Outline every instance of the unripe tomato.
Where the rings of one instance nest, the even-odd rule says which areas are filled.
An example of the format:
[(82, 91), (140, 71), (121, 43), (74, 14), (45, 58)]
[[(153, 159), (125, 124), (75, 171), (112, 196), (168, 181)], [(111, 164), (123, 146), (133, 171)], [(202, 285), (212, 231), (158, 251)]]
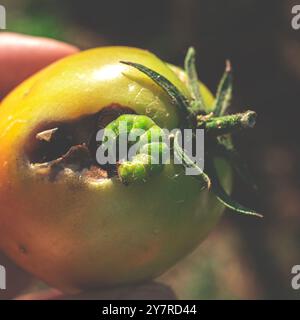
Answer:
[[(188, 97), (189, 95), (185, 82), (185, 74), (178, 68), (168, 65), (147, 51), (125, 47), (107, 47), (85, 51), (63, 59), (51, 65), (25, 81), (4, 99), (0, 108), (0, 248), (25, 269), (55, 287), (71, 294), (83, 289), (134, 283), (158, 276), (191, 251), (204, 239), (219, 219), (224, 208), (212, 193), (199, 187), (199, 181), (185, 174), (173, 164), (165, 165), (162, 173), (141, 184), (123, 185), (117, 177), (102, 177), (87, 173), (84, 177), (71, 167), (61, 172), (54, 180), (46, 174), (37, 173), (34, 167), (39, 155), (39, 145), (36, 136), (40, 131), (73, 123), (73, 127), (84, 126), (84, 120), (95, 114), (109, 115), (110, 110), (128, 111), (149, 116), (161, 127), (171, 129), (180, 126), (180, 117), (178, 111), (165, 92), (149, 78), (137, 70), (118, 62), (122, 60), (133, 61), (147, 66), (163, 75)], [(231, 171), (226, 163), (218, 160), (218, 171), (225, 189), (229, 192), (231, 184)], [(202, 84), (201, 89), (206, 105), (212, 105), (213, 96)], [(91, 128), (88, 121), (85, 130)]]

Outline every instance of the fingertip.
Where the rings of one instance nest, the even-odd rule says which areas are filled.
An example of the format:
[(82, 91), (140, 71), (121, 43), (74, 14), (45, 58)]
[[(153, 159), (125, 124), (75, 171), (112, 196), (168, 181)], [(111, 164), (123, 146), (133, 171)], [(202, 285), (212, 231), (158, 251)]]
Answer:
[(58, 55), (62, 55), (71, 54), (80, 50), (76, 46), (60, 41), (53, 39), (28, 35), (9, 32), (0, 32), (0, 47), (2, 48), (13, 49), (22, 47), (22, 49), (36, 49), (40, 52), (45, 52), (49, 57), (53, 54)]
[(7, 32), (2, 32), (0, 35), (0, 97), (5, 95), (17, 85), (28, 77), (51, 63), (64, 57), (75, 53), (79, 51), (77, 47), (57, 40), (31, 36)]

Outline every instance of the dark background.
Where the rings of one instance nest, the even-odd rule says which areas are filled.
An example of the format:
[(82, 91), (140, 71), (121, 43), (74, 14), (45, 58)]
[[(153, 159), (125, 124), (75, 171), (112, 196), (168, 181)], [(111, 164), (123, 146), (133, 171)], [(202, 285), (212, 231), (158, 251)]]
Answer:
[(234, 99), (231, 111), (241, 111), (251, 108), (258, 113), (257, 127), (252, 131), (244, 133), (235, 139), (243, 156), (247, 160), (259, 186), (259, 191), (255, 194), (236, 180), (234, 195), (239, 201), (265, 214), (264, 219), (239, 216), (228, 211), (216, 229), (202, 245), (193, 254), (161, 278), (172, 287), (180, 298), (208, 299), (229, 298), (277, 298), (300, 298), (300, 293), (291, 288), (291, 267), (300, 263), (300, 167), (299, 136), (300, 102), (300, 32), (291, 28), (291, 8), (298, 1), (270, 0), (153, 0), (149, 1), (135, 0), (83, 1), (59, 0), (9, 0), (0, 2), (7, 8), (7, 23), (8, 31), (51, 37), (73, 43), (83, 49), (103, 45), (125, 45), (146, 48), (171, 63), (181, 65), (188, 46), (193, 45), (198, 51), (198, 67), (201, 80), (214, 92), (224, 68), (225, 59), (230, 59), (234, 69)]

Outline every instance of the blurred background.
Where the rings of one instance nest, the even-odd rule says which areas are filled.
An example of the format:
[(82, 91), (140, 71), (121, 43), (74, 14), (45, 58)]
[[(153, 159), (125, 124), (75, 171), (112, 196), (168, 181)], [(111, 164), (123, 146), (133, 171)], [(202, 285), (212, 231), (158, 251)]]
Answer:
[[(193, 45), (198, 51), (198, 68), (201, 80), (214, 92), (223, 71), (225, 59), (230, 59), (234, 69), (234, 99), (231, 112), (241, 111), (251, 108), (259, 114), (256, 130), (242, 134), (236, 141), (243, 156), (248, 162), (259, 186), (259, 191), (255, 194), (236, 179), (234, 197), (244, 204), (254, 208), (265, 215), (264, 219), (239, 216), (228, 211), (214, 231), (195, 252), (159, 279), (172, 287), (180, 299), (300, 299), (300, 292), (291, 288), (291, 267), (300, 263), (300, 157), (299, 143), (300, 95), (300, 32), (291, 28), (291, 8), (298, 1), (280, 0), (154, 0), (148, 1), (134, 0), (86, 1), (56, 0), (2, 0), (1, 4), (7, 8), (7, 31), (50, 37), (72, 43), (83, 49), (106, 45), (124, 45), (141, 47), (152, 51), (165, 60), (181, 66), (188, 46)], [(7, 273), (13, 282), (25, 288), (36, 285), (22, 274), (16, 279), (12, 268)], [(5, 292), (6, 298), (15, 293)]]

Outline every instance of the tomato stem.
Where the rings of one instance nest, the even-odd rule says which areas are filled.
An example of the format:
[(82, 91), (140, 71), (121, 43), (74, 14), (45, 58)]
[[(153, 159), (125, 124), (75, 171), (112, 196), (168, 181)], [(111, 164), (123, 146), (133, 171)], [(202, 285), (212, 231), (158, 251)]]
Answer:
[(197, 127), (204, 129), (207, 134), (218, 136), (227, 134), (235, 132), (240, 130), (249, 128), (253, 128), (256, 122), (256, 112), (247, 110), (246, 112), (229, 115), (224, 116), (216, 117), (212, 113), (208, 115), (197, 115)]

